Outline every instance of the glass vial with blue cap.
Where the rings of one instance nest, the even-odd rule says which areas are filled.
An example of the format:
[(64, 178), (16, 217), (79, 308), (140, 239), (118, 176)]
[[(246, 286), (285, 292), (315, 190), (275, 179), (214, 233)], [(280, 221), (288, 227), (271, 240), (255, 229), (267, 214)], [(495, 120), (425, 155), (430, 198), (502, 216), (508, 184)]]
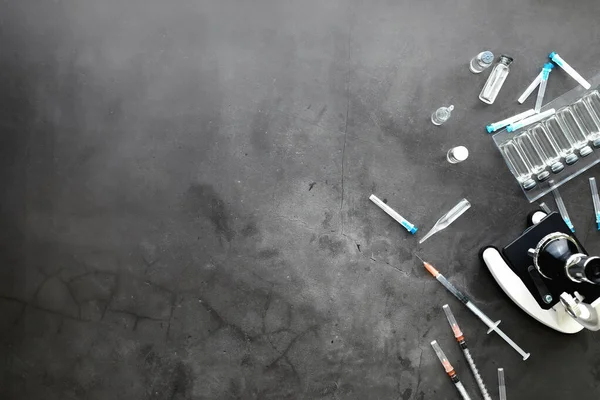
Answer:
[(483, 102), (489, 104), (493, 104), (503, 84), (507, 77), (510, 70), (509, 65), (513, 62), (513, 58), (505, 55), (501, 55), (498, 63), (494, 67), (487, 80), (478, 98)]
[(491, 66), (495, 57), (491, 51), (483, 51), (471, 59), (470, 63), (469, 68), (471, 72), (476, 74), (480, 73)]

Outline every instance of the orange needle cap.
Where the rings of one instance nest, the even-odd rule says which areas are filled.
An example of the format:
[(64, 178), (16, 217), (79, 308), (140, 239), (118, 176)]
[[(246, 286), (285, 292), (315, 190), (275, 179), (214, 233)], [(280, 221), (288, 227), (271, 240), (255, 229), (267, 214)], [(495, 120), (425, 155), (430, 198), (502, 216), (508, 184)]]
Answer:
[(423, 263), (425, 267), (429, 272), (432, 276), (436, 277), (439, 275), (439, 271), (438, 271), (430, 264), (426, 262), (423, 262)]

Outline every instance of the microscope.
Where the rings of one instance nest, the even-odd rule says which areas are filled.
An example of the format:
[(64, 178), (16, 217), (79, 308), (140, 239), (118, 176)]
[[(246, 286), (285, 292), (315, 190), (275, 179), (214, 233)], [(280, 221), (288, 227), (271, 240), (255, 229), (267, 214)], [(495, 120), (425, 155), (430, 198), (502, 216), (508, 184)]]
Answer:
[(584, 328), (595, 331), (600, 329), (600, 257), (589, 255), (558, 213), (554, 212), (548, 214), (540, 210), (531, 214), (528, 219), (529, 227), (517, 238), (501, 250), (491, 246), (483, 248), (479, 255), (498, 284), (511, 300), (530, 316), (545, 325), (560, 332), (571, 334), (579, 332)]

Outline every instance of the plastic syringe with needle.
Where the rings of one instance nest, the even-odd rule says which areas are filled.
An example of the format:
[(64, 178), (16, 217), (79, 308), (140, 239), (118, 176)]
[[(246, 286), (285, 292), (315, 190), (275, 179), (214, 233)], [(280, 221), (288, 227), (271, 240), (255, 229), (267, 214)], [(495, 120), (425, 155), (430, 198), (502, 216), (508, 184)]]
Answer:
[(461, 395), (464, 400), (471, 400), (471, 399), (463, 385), (460, 381), (454, 369), (448, 360), (446, 356), (436, 340), (435, 340), (430, 343), (434, 350), (445, 370), (445, 371), (451, 379), (458, 391)]
[(448, 304), (442, 305), (448, 321), (457, 341), (461, 348), (470, 368), (484, 400), (492, 400), (492, 399), (488, 392), (482, 377), (479, 372), (467, 346), (465, 338)]
[(461, 292), (454, 286), (435, 268), (430, 264), (422, 260), (421, 260), (428, 271), (434, 277), (449, 291), (477, 316), (489, 329), (487, 333), (494, 331), (515, 350), (526, 360), (530, 357), (530, 353), (526, 352), (521, 348), (501, 330), (498, 327), (501, 321), (494, 322), (476, 306), (472, 303), (468, 297)]
[(594, 209), (597, 226), (597, 230), (600, 230), (600, 199), (597, 187), (595, 178), (590, 176), (589, 181)]
[(563, 59), (555, 52), (549, 53), (549, 58), (555, 63), (559, 66), (582, 86), (587, 90), (591, 88), (591, 84), (586, 80), (573, 68)]
[[(558, 189), (553, 189), (552, 192), (559, 212), (565, 223), (574, 234), (575, 231), (574, 225), (573, 225), (563, 200)], [(549, 182), (551, 185), (555, 182), (551, 181)]]

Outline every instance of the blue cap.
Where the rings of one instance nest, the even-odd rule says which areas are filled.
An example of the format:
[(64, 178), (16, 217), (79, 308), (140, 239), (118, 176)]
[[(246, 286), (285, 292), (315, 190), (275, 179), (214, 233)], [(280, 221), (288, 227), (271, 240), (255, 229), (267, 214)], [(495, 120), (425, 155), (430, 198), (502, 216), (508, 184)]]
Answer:
[(492, 125), (487, 125), (486, 128), (487, 132), (490, 133), (494, 132), (494, 129)]
[(512, 125), (510, 125), (506, 128), (507, 132), (513, 132), (514, 129), (513, 129)]
[(551, 62), (547, 63), (544, 64), (544, 69), (548, 69), (550, 70), (554, 68), (554, 64)]
[(552, 59), (558, 54), (556, 52), (552, 52), (549, 54), (549, 58)]
[(409, 232), (414, 235), (417, 232), (418, 228), (414, 226), (410, 229), (409, 228)]
[(493, 62), (494, 58), (494, 56), (492, 52), (490, 51), (484, 51), (482, 55), (481, 54), (481, 59), (484, 63), (489, 64)]
[(600, 222), (597, 222), (597, 230), (600, 231)]

